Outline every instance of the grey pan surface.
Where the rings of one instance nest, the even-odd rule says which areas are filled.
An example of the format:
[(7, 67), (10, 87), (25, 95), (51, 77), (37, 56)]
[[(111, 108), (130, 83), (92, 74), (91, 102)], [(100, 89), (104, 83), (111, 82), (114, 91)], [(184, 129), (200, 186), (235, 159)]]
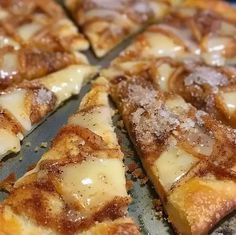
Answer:
[[(6, 177), (11, 173), (15, 173), (17, 177), (21, 177), (28, 169), (39, 160), (41, 155), (48, 149), (39, 147), (42, 142), (47, 142), (50, 146), (50, 142), (62, 126), (67, 122), (67, 118), (73, 113), (75, 112), (78, 107), (82, 98), (90, 88), (90, 85), (87, 85), (83, 87), (79, 96), (75, 96), (53, 113), (31, 133), (23, 140), (20, 153), (6, 156), (0, 166), (0, 181)], [(129, 208), (129, 213), (137, 222), (140, 226), (142, 234), (151, 235), (172, 235), (174, 233), (171, 227), (165, 219), (159, 218), (158, 214), (154, 208), (153, 203), (154, 199), (158, 199), (158, 195), (154, 191), (150, 183), (148, 183), (142, 186), (139, 180), (135, 181), (130, 193), (133, 199), (133, 201)], [(130, 156), (125, 159), (125, 165), (134, 162), (141, 167), (141, 164), (133, 147), (126, 133), (118, 128), (116, 128), (116, 131), (124, 152)], [(101, 67), (105, 67), (109, 65), (110, 61), (114, 58), (132, 41), (132, 37), (131, 37), (108, 54), (107, 56), (102, 59), (97, 59), (91, 51), (85, 52), (92, 64), (100, 65)], [(234, 212), (226, 218), (212, 233), (215, 235), (236, 235), (236, 216)], [(5, 192), (0, 192), (0, 201), (4, 199), (6, 196)], [(114, 118), (115, 125), (120, 118), (117, 114)], [(132, 179), (131, 175), (127, 174), (127, 179)], [(29, 142), (32, 146), (27, 146)]]

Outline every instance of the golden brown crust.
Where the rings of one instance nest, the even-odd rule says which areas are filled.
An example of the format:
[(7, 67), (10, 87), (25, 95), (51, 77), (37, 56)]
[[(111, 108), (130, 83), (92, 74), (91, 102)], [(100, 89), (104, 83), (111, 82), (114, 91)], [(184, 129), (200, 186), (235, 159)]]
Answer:
[(234, 92), (236, 87), (235, 73), (233, 69), (226, 67), (212, 67), (201, 64), (191, 65), (193, 66), (182, 66), (182, 69), (177, 72), (170, 78), (169, 85), (169, 91), (172, 91), (180, 95), (188, 102), (189, 102), (199, 109), (204, 110), (217, 119), (222, 121), (227, 124), (235, 128), (236, 121), (234, 112), (230, 112), (227, 108), (222, 97), (223, 94), (227, 94), (227, 92)]
[(59, 4), (51, 0), (50, 1), (44, 0), (41, 1), (39, 0), (30, 1), (26, 0), (11, 0), (9, 1), (1, 1), (0, 6), (3, 12), (3, 16), (0, 21), (5, 34), (7, 35), (21, 45), (28, 44), (32, 45), (36, 45), (40, 47), (52, 49), (58, 47), (66, 49), (64, 50), (84, 49), (88, 49), (88, 44), (83, 35), (79, 34), (77, 30), (71, 21), (67, 18)]
[[(147, 61), (138, 61), (126, 67), (126, 63), (121, 63), (115, 64), (110, 68), (103, 71), (104, 74), (112, 77), (119, 75), (141, 76), (149, 79), (164, 92), (173, 92), (180, 95), (188, 102), (189, 102), (198, 109), (204, 110), (213, 117), (234, 128), (236, 124), (236, 116), (234, 108), (235, 106), (234, 98), (236, 90), (235, 69), (231, 66), (210, 66), (203, 63), (192, 62), (190, 63), (181, 63), (169, 57), (163, 57), (159, 59)], [(223, 97), (230, 93), (229, 101)]]
[[(116, 150), (109, 146), (111, 140), (105, 138), (105, 133), (98, 135), (95, 130), (91, 129), (88, 119), (85, 128), (85, 122), (80, 123), (81, 118), (86, 112), (93, 115), (95, 121), (98, 114), (95, 109), (91, 110), (86, 109), (91, 106), (93, 98), (96, 109), (107, 108), (109, 112), (109, 122), (111, 122), (111, 111), (108, 102), (108, 96), (105, 84), (100, 84), (96, 82), (91, 92), (86, 95), (79, 111), (73, 116), (73, 120), (79, 122), (76, 124), (71, 124), (71, 120), (59, 133), (54, 140), (51, 148), (42, 158), (35, 168), (26, 174), (23, 178), (16, 182), (12, 191), (7, 199), (3, 201), (0, 207), (0, 233), (12, 235), (13, 231), (18, 231), (17, 234), (31, 234), (31, 232), (38, 234), (39, 228), (42, 231), (49, 231), (53, 234), (58, 235), (68, 234), (73, 235), (86, 233), (91, 231), (91, 234), (115, 234), (119, 235), (122, 234), (139, 235), (139, 230), (132, 220), (126, 217), (127, 213), (127, 208), (131, 200), (126, 191), (125, 184), (125, 172), (122, 160), (122, 155), (118, 145)], [(116, 178), (112, 178), (113, 170), (117, 170)], [(13, 228), (7, 228), (8, 224), (12, 224)], [(28, 226), (33, 227), (29, 233)], [(114, 186), (117, 191), (111, 192)], [(86, 183), (90, 178), (92, 183)], [(113, 132), (112, 127), (108, 131)]]
[(0, 33), (0, 65), (1, 69), (0, 80), (0, 88), (1, 90), (13, 84), (18, 83), (25, 79), (29, 80), (37, 78), (62, 69), (69, 65), (83, 63), (87, 63), (85, 56), (76, 51), (88, 48), (88, 43), (82, 35), (78, 33), (76, 26), (67, 18), (62, 9), (54, 0), (44, 1), (35, 0), (31, 1), (25, 0), (11, 0), (9, 1), (0, 1), (1, 16), (0, 23), (1, 28)]
[(92, 0), (80, 1), (67, 0), (66, 3), (67, 7), (69, 8), (78, 24), (82, 27), (84, 32), (91, 42), (93, 48), (95, 53), (98, 57), (102, 57), (119, 43), (132, 34), (138, 31), (147, 24), (162, 18), (168, 11), (169, 2), (165, 1), (155, 1), (151, 0), (145, 1), (141, 0), (135, 1), (115, 1), (110, 4), (110, 2), (102, 1), (97, 2)]
[[(218, 0), (216, 5), (214, 0), (209, 3), (204, 1), (185, 1), (188, 2), (192, 2), (192, 6), (184, 2), (181, 8), (176, 7), (172, 9), (170, 14), (160, 23), (152, 26), (148, 28), (140, 35), (133, 42), (118, 58), (113, 61), (113, 64), (118, 64), (124, 62), (142, 60), (151, 60), (167, 56), (169, 56), (180, 61), (184, 61), (187, 63), (190, 61), (203, 61), (208, 64), (213, 65), (235, 64), (235, 39), (234, 39), (236, 27), (236, 18), (228, 17), (221, 12), (230, 12), (230, 8), (235, 15), (234, 9), (226, 4), (222, 11), (218, 11), (218, 4), (224, 5), (224, 3)], [(197, 7), (198, 3), (202, 3), (206, 7)]]
[(183, 1), (183, 5), (189, 7), (202, 9), (200, 10), (208, 10), (213, 11), (227, 18), (236, 22), (236, 11), (230, 4), (225, 1), (219, 0), (215, 1), (215, 0), (206, 1), (202, 0), (194, 1), (196, 0), (185, 0), (187, 1)]
[[(30, 114), (30, 118), (32, 125), (37, 123), (45, 117), (51, 112), (55, 109), (57, 99), (54, 93), (48, 89), (43, 85), (40, 84), (39, 81), (29, 82), (25, 81), (27, 82), (20, 83), (20, 84), (9, 88), (0, 93), (3, 94), (9, 94), (13, 93), (18, 90), (22, 90), (26, 91), (26, 95), (24, 103), (24, 108), (28, 109)], [(8, 114), (12, 117), (12, 121), (14, 118), (12, 114)], [(16, 120), (14, 125), (19, 125)]]
[[(27, 217), (36, 222), (38, 226), (50, 228), (55, 231), (59, 234), (74, 234), (77, 232), (85, 230), (92, 226), (96, 222), (101, 222), (107, 219), (114, 220), (121, 217), (125, 215), (125, 213), (122, 208), (127, 207), (129, 202), (129, 198), (116, 198), (112, 201), (105, 205), (99, 210), (95, 212), (90, 216), (85, 216), (84, 218), (80, 218), (77, 213), (78, 213), (78, 209), (68, 204), (62, 200), (61, 196), (51, 181), (46, 179), (45, 177), (44, 182), (33, 182), (23, 186), (16, 189), (4, 203), (4, 207), (10, 207), (16, 214), (23, 215)], [(61, 204), (61, 209), (56, 214), (50, 206), (49, 206), (52, 201)], [(72, 218), (74, 213), (74, 221)]]
[[(16, 50), (10, 47), (0, 49), (1, 58), (0, 63), (2, 68), (2, 72), (0, 76), (0, 90), (4, 89), (13, 84), (17, 84), (24, 80), (30, 80), (41, 77), (50, 73), (57, 71), (66, 67), (72, 64), (77, 64), (82, 62), (74, 55), (68, 52), (58, 51), (49, 51), (44, 49), (32, 48), (27, 48), (27, 47)], [(8, 63), (11, 63), (7, 60), (11, 60), (12, 64), (12, 68), (8, 71)], [(9, 59), (6, 58), (9, 57)]]
[[(179, 97), (173, 94), (163, 93), (153, 85), (153, 81), (142, 77), (132, 77), (125, 76), (116, 78), (111, 81), (111, 93), (121, 112), (126, 126), (131, 137), (140, 155), (143, 165), (161, 198), (165, 208), (173, 225), (179, 234), (206, 234), (220, 220), (232, 211), (236, 209), (236, 175), (233, 169), (236, 164), (235, 157), (236, 147), (235, 143), (234, 130), (226, 127), (221, 124), (202, 111), (198, 111), (190, 105), (186, 103)], [(174, 159), (175, 153), (183, 159), (179, 162), (178, 158)], [(173, 170), (168, 172), (168, 168)], [(174, 178), (169, 178), (171, 174)], [(191, 191), (187, 193), (185, 189)], [(166, 169), (165, 173), (161, 170)], [(197, 187), (193, 182), (196, 182)]]
[(10, 113), (5, 110), (1, 110), (0, 115), (0, 126), (1, 130), (2, 128), (12, 132), (12, 133), (17, 134), (22, 132), (23, 130), (20, 124), (16, 122), (16, 121), (12, 116)]

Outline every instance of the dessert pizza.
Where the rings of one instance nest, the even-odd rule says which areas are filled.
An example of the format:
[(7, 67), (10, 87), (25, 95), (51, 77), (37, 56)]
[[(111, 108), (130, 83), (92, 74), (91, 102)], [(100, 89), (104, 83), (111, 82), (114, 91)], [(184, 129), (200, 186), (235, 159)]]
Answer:
[(122, 75), (143, 76), (147, 77), (163, 91), (166, 92), (172, 92), (178, 94), (197, 108), (205, 111), (215, 118), (234, 128), (236, 127), (236, 72), (234, 66), (210, 66), (203, 63), (195, 63), (197, 62), (185, 63), (179, 62), (169, 57), (163, 57), (155, 60), (145, 61), (136, 61), (120, 63), (114, 65), (109, 68), (102, 71), (103, 76), (113, 77)]
[(230, 125), (235, 128), (236, 126), (236, 72), (234, 67), (224, 66), (226, 67), (217, 67), (207, 66), (204, 64), (186, 64), (178, 68), (167, 81), (168, 85), (168, 90), (176, 93), (180, 95), (188, 102), (189, 102), (199, 109), (205, 110), (207, 112), (212, 116), (217, 119), (222, 121), (226, 124)]
[(72, 13), (73, 16), (80, 26), (82, 27), (83, 31), (90, 41), (96, 56), (102, 57), (119, 43), (135, 32), (140, 31), (143, 27), (149, 23), (154, 22), (162, 18), (169, 11), (170, 5), (178, 1), (174, 0), (172, 1), (160, 0), (116, 0), (112, 1), (106, 0), (86, 0), (82, 1), (78, 0), (66, 0), (66, 5)]
[(20, 149), (20, 142), (26, 134), (32, 130), (34, 126), (41, 122), (47, 115), (53, 111), (67, 99), (76, 94), (79, 94), (82, 85), (96, 74), (98, 68), (88, 65), (71, 65), (61, 70), (36, 80), (23, 82), (15, 86), (9, 88), (0, 93), (0, 143), (1, 141), (0, 150), (0, 160), (7, 154), (10, 152), (18, 152)]
[(64, 51), (48, 51), (30, 47), (25, 47), (15, 50), (10, 47), (5, 47), (0, 50), (0, 90), (4, 90), (14, 84), (18, 84), (24, 80), (32, 80), (64, 68), (70, 65), (77, 64), (87, 64), (87, 60), (82, 54), (78, 53), (72, 53)]
[(59, 5), (52, 0), (48, 1), (44, 0), (6, 0), (0, 2), (0, 88), (1, 90), (13, 84), (18, 83), (24, 79), (33, 79), (56, 71), (69, 65), (77, 63), (87, 63), (86, 58), (80, 53), (75, 51), (80, 50), (84, 50), (88, 48), (88, 43), (78, 31), (75, 25), (67, 18)]
[(194, 234), (192, 235), (208, 234), (215, 225), (227, 215), (236, 209), (236, 139), (235, 130), (223, 125), (219, 122), (212, 118), (207, 113), (198, 110), (186, 102), (178, 95), (163, 92), (154, 85), (152, 81), (145, 77), (139, 76), (129, 76), (117, 76), (111, 80), (111, 94), (120, 111), (131, 138), (139, 154), (141, 160), (146, 171), (161, 199), (169, 219), (178, 234), (187, 235)]
[(118, 63), (141, 59), (148, 60), (165, 56), (171, 57), (177, 60), (186, 62), (193, 61), (203, 61), (210, 65), (216, 65), (235, 64), (235, 53), (236, 18), (236, 10), (223, 1), (208, 1), (201, 0), (197, 1), (183, 1), (181, 7), (172, 9), (171, 12), (161, 23), (150, 26), (145, 32), (137, 37), (134, 41), (113, 63)]
[(134, 222), (127, 215), (127, 209), (130, 199), (126, 191), (125, 170), (123, 163), (123, 155), (118, 144), (111, 117), (113, 112), (108, 102), (107, 84), (105, 79), (100, 78), (94, 84), (92, 89), (83, 99), (79, 109), (69, 120), (67, 124), (59, 132), (55, 138), (51, 147), (43, 156), (35, 168), (29, 172), (15, 183), (14, 188), (8, 197), (0, 205), (0, 235), (39, 235), (44, 234), (57, 235), (73, 235), (78, 234), (89, 235), (119, 235), (123, 234), (132, 235), (136, 235), (140, 234), (138, 229)]
[(88, 43), (82, 34), (78, 33), (78, 29), (76, 27), (66, 16), (61, 7), (54, 0), (2, 0), (0, 3), (0, 47), (10, 46), (16, 49), (20, 48), (22, 45), (27, 44), (34, 45), (38, 47), (53, 49), (62, 48), (73, 51), (78, 50), (84, 50), (88, 48)]

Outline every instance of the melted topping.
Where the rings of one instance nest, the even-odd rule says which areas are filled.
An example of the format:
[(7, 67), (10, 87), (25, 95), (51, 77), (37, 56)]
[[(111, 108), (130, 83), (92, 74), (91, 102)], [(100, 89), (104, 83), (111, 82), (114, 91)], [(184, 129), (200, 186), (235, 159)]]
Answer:
[(112, 124), (110, 118), (111, 114), (109, 108), (104, 106), (105, 107), (100, 106), (102, 107), (97, 107), (90, 110), (84, 112), (80, 112), (80, 115), (76, 115), (71, 118), (69, 122), (70, 124), (77, 125), (87, 128), (96, 134), (100, 136), (108, 143), (110, 143), (110, 147), (116, 145), (116, 136), (113, 132)]
[[(217, 166), (223, 161), (228, 161), (228, 165), (234, 165), (230, 149), (234, 147), (226, 144), (220, 148), (221, 138), (229, 138), (223, 127), (218, 130), (213, 128), (212, 126), (214, 122), (205, 112), (196, 110), (177, 95), (163, 94), (158, 90), (151, 86), (149, 81), (139, 77), (138, 79), (132, 78), (120, 79), (117, 88), (112, 87), (112, 91), (122, 102), (123, 106), (123, 114), (129, 121), (129, 126), (136, 142), (141, 150), (147, 157), (148, 162), (155, 162), (162, 150), (166, 148), (166, 139), (171, 135), (173, 135), (179, 144), (180, 148), (188, 153), (197, 159), (212, 159), (211, 162)], [(221, 148), (222, 159), (217, 158), (217, 151)], [(152, 153), (149, 158), (148, 152)]]
[(229, 112), (230, 113), (234, 113), (236, 110), (236, 92), (232, 92), (234, 91), (230, 92), (223, 92), (221, 95), (223, 99), (224, 103), (227, 108)]
[[(124, 168), (122, 162), (118, 159), (92, 159), (76, 165), (68, 165), (62, 168), (61, 181), (61, 189), (66, 200), (78, 205), (82, 212), (86, 214), (90, 214), (102, 207), (108, 202), (112, 200), (116, 197), (126, 197), (127, 195), (125, 185)], [(115, 170), (116, 174), (113, 174)], [(76, 179), (76, 182), (73, 180)]]
[(187, 8), (183, 8), (181, 9), (177, 8), (172, 10), (170, 14), (164, 19), (162, 23), (149, 27), (146, 31), (137, 38), (131, 46), (126, 49), (124, 53), (117, 59), (114, 61), (118, 62), (123, 60), (128, 61), (131, 59), (135, 60), (137, 59), (150, 58), (155, 59), (164, 56), (168, 56), (187, 63), (190, 61), (204, 61), (206, 64), (219, 66), (227, 64), (235, 64), (235, 41), (234, 39), (236, 27), (234, 22), (224, 19), (225, 15), (221, 16), (220, 14), (213, 13), (214, 9), (206, 11), (199, 11), (195, 9)]
[(26, 98), (26, 90), (21, 89), (17, 89), (10, 93), (0, 95), (0, 106), (5, 109), (9, 111), (15, 118), (20, 124), (24, 129), (25, 131), (29, 131), (31, 128), (30, 111), (30, 107), (27, 107), (26, 104), (25, 100)]
[(155, 163), (155, 167), (156, 167), (155, 171), (157, 171), (159, 176), (159, 179), (162, 185), (166, 191), (170, 190), (170, 188), (186, 174), (198, 161), (199, 160), (192, 155), (186, 152), (182, 149), (176, 146), (171, 147), (167, 149), (169, 150), (164, 151), (158, 158)]
[(145, 0), (131, 1), (125, 1), (121, 0), (117, 1), (112, 1), (111, 5), (107, 0), (97, 1), (90, 0), (92, 1), (80, 2), (73, 2), (67, 1), (67, 4), (71, 11), (73, 12), (74, 16), (78, 22), (84, 29), (85, 34), (87, 35), (91, 42), (95, 51), (96, 55), (100, 57), (104, 55), (112, 48), (116, 45), (126, 37), (132, 34), (137, 31), (146, 24), (165, 15), (168, 10), (168, 5), (163, 2), (160, 3), (153, 0), (143, 1)]
[(174, 70), (174, 68), (169, 65), (170, 64), (164, 63), (163, 64), (159, 66), (157, 70), (158, 70), (158, 74), (156, 79), (158, 84), (160, 85), (161, 90), (166, 91), (168, 91), (168, 85), (169, 79), (172, 74)]
[(0, 159), (5, 155), (10, 152), (19, 152), (20, 148), (20, 139), (13, 133), (9, 132), (9, 131), (4, 129), (0, 129), (0, 143), (1, 141), (0, 149), (0, 153), (1, 157)]
[(6, 53), (1, 60), (3, 60), (0, 63), (1, 63), (1, 67), (0, 74), (1, 78), (4, 79), (8, 77), (12, 77), (18, 73), (19, 69), (18, 66), (19, 68), (18, 58), (16, 54), (12, 53)]
[(31, 22), (33, 23), (24, 24), (21, 26), (17, 28), (17, 32), (22, 39), (26, 41), (29, 40), (30, 40), (30, 38), (36, 34), (41, 28), (42, 30), (42, 25), (39, 24), (35, 22)]
[[(39, 45), (39, 48), (48, 48), (52, 50), (59, 47), (59, 51), (64, 50), (68, 50), (68, 44), (69, 46), (69, 50), (88, 49), (88, 43), (81, 34), (79, 34), (76, 28), (71, 21), (69, 21), (66, 17), (60, 6), (51, 0), (46, 3), (34, 1), (35, 2), (30, 2), (27, 0), (22, 0), (19, 4), (14, 1), (10, 1), (6, 4), (6, 2), (0, 3), (0, 19), (2, 27), (1, 29), (15, 41), (17, 41), (18, 47), (23, 48), (26, 44), (35, 45), (35, 44)], [(64, 30), (60, 27), (63, 25), (66, 30)], [(66, 24), (64, 22), (70, 22)], [(66, 31), (68, 33), (63, 33)]]
[[(125, 123), (134, 143), (137, 148), (144, 166), (161, 198), (164, 205), (172, 222), (177, 229), (179, 233), (189, 234), (195, 231), (196, 234), (207, 233), (210, 227), (217, 224), (217, 222), (235, 208), (235, 197), (236, 193), (234, 168), (236, 163), (234, 157), (236, 148), (235, 141), (235, 131), (221, 124), (203, 111), (198, 111), (176, 95), (162, 92), (153, 85), (151, 79), (139, 76), (120, 76), (112, 80), (111, 85), (111, 94), (121, 111)], [(205, 226), (203, 230), (201, 226)]]
[[(114, 223), (119, 219), (126, 219), (127, 208), (130, 199), (126, 191), (125, 169), (123, 163), (122, 155), (118, 145), (113, 149), (108, 146), (110, 142), (103, 138), (104, 132), (100, 136), (95, 133), (101, 132), (103, 127), (95, 127), (91, 124), (102, 122), (99, 111), (106, 112), (108, 123), (111, 126), (105, 131), (112, 136), (114, 132), (111, 120), (112, 118), (112, 112), (108, 103), (107, 82), (103, 79), (98, 79), (94, 84), (92, 90), (84, 97), (80, 109), (60, 132), (54, 141), (52, 147), (42, 158), (34, 169), (29, 172), (16, 183), (14, 189), (6, 200), (2, 204), (0, 215), (0, 219), (6, 215), (7, 207), (11, 210), (15, 216), (19, 216), (18, 221), (24, 223), (26, 217), (30, 226), (45, 229), (49, 229), (58, 234), (74, 234), (88, 231), (98, 224), (105, 223)], [(83, 117), (84, 114), (91, 115), (92, 121), (87, 119), (87, 124)], [(134, 231), (133, 222), (126, 226), (122, 223), (128, 229)], [(106, 231), (113, 231), (113, 226), (108, 225)], [(43, 102), (47, 102), (47, 95), (44, 94), (44, 98)], [(34, 87), (39, 95), (41, 91)], [(19, 231), (24, 231), (20, 227)]]
[(51, 91), (57, 96), (57, 105), (61, 104), (64, 101), (74, 94), (78, 94), (84, 81), (84, 79), (89, 77), (93, 75), (93, 69), (95, 74), (96, 70), (96, 69), (89, 66), (83, 65), (82, 66), (78, 65), (73, 65), (66, 68), (64, 69), (55, 73), (49, 75), (42, 80), (42, 83)]
[(176, 44), (172, 38), (160, 33), (149, 33), (147, 35), (146, 34), (149, 46), (149, 47), (144, 50), (143, 55), (146, 56), (147, 54), (154, 55), (156, 58), (166, 56), (175, 57), (178, 53), (183, 51), (184, 49), (182, 45), (180, 45)]

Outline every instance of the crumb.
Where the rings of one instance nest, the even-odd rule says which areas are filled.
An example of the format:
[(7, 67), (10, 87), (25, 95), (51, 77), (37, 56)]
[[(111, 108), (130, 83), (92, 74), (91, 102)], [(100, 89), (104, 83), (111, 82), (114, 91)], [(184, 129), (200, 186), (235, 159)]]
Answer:
[(30, 147), (31, 146), (31, 142), (26, 142), (25, 145), (26, 147)]
[(128, 164), (127, 168), (128, 166), (128, 171), (131, 172), (132, 172), (139, 167), (138, 166), (136, 163), (130, 163), (132, 164)]
[(38, 152), (39, 151), (39, 147), (37, 145), (34, 150), (34, 152)]
[(118, 122), (117, 120), (117, 126), (121, 128), (122, 130), (124, 128), (124, 124), (123, 120), (119, 120)]
[(161, 199), (154, 199), (153, 201), (154, 209), (156, 210), (155, 215), (159, 220), (162, 219), (164, 219), (164, 215), (161, 201), (159, 200)]
[(127, 191), (128, 191), (132, 190), (133, 186), (133, 181), (129, 180), (127, 180), (126, 183), (126, 187)]
[(40, 146), (42, 148), (47, 148), (48, 147), (48, 143), (46, 142), (42, 142)]
[(147, 176), (146, 176), (139, 181), (141, 181), (141, 185), (143, 185), (147, 184), (147, 183), (149, 180)]
[(154, 199), (153, 201), (154, 207), (157, 211), (162, 210), (162, 204), (160, 199)]
[(132, 173), (132, 174), (134, 177), (139, 179), (143, 177), (144, 174), (143, 173), (141, 169), (142, 168), (139, 168), (135, 169)]
[(24, 155), (20, 154), (19, 159), (19, 161), (22, 161), (23, 160), (23, 156)]

